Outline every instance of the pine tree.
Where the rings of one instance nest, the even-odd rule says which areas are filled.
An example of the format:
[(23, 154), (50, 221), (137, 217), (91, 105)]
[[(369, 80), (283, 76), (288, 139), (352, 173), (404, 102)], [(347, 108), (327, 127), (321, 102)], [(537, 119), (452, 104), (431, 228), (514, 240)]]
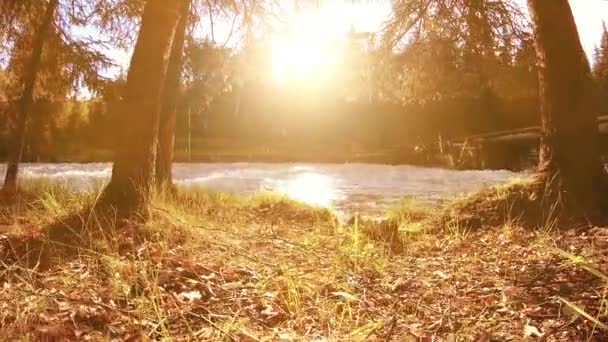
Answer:
[(595, 50), (594, 59), (593, 75), (598, 88), (598, 97), (601, 113), (608, 113), (608, 29), (605, 23), (603, 25), (603, 32), (600, 44)]
[(126, 215), (141, 214), (141, 218), (146, 218), (153, 185), (159, 120), (162, 102), (162, 90), (165, 80), (166, 71), (179, 11), (179, 1), (147, 0), (143, 11), (140, 30), (127, 76), (127, 83), (117, 123), (117, 142), (111, 180), (104, 192), (104, 203), (109, 204), (119, 209)]
[[(97, 18), (103, 17), (108, 13), (101, 11), (95, 11), (93, 16), (88, 11), (89, 7), (87, 0), (71, 0), (65, 1), (53, 0), (43, 1), (25, 0), (21, 1), (7, 0), (0, 0), (0, 37), (2, 41), (0, 53), (7, 52), (10, 56), (7, 70), (13, 80), (7, 92), (8, 101), (15, 109), (8, 121), (10, 133), (7, 168), (3, 187), (3, 191), (10, 194), (17, 192), (19, 165), (26, 142), (28, 121), (37, 98), (53, 99), (66, 97), (70, 90), (85, 87), (92, 91), (101, 89), (104, 85), (104, 78), (99, 75), (99, 70), (112, 64), (109, 60), (95, 49), (95, 42), (77, 39), (71, 30), (74, 23), (84, 24)], [(107, 11), (115, 9), (111, 6)]]
[(590, 67), (581, 44), (577, 29), (568, 0), (527, 0), (534, 26), (536, 51), (539, 63), (541, 112), (541, 137), (540, 160), (538, 172), (541, 188), (545, 190), (543, 198), (547, 197), (560, 200), (571, 213), (587, 215), (598, 214), (603, 208), (606, 185), (606, 175), (600, 158), (599, 135), (593, 103), (593, 85)]
[(173, 181), (172, 172), (172, 167), (174, 147), (177, 104), (180, 93), (181, 77), (183, 70), (184, 47), (186, 35), (187, 26), (190, 13), (190, 0), (182, 0), (181, 16), (177, 25), (175, 35), (173, 41), (162, 97), (163, 102), (161, 111), (158, 138), (158, 148), (156, 160), (156, 183), (159, 188), (166, 188), (171, 186)]
[(3, 189), (3, 191), (10, 194), (16, 192), (17, 188), (17, 179), (20, 159), (21, 160), (25, 143), (27, 119), (31, 111), (34, 99), (34, 90), (41, 62), (43, 49), (46, 38), (51, 28), (58, 5), (58, 0), (50, 0), (46, 7), (45, 12), (33, 36), (33, 49), (28, 59), (23, 79), (24, 83), (23, 90), (18, 101), (17, 110), (17, 117), (11, 120), (12, 126), (10, 129), (13, 135), (9, 149), (9, 155)]

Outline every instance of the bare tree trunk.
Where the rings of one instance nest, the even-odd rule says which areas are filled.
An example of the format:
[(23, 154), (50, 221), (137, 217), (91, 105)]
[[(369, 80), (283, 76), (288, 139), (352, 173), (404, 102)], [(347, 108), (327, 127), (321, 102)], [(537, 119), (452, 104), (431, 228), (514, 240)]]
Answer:
[(175, 130), (176, 118), (176, 110), (179, 94), (180, 96), (180, 83), (183, 64), (183, 53), (190, 6), (190, 0), (181, 0), (182, 10), (180, 19), (177, 25), (173, 42), (171, 54), (169, 61), (162, 98), (162, 107), (160, 117), (157, 158), (156, 161), (156, 183), (159, 188), (168, 188), (172, 186), (173, 177), (172, 174), (172, 166), (174, 151)]
[(51, 0), (48, 4), (43, 18), (35, 33), (32, 53), (24, 71), (24, 88), (16, 107), (16, 114), (14, 118), (10, 123), (9, 131), (13, 133), (9, 145), (9, 149), (6, 173), (3, 187), (3, 191), (10, 194), (17, 192), (17, 187), (19, 164), (21, 160), (25, 143), (27, 122), (32, 108), (33, 98), (37, 75), (39, 70), (44, 43), (48, 32), (52, 24), (55, 13), (58, 6), (58, 0)]
[(568, 0), (527, 0), (534, 25), (536, 47), (539, 66), (542, 131), (539, 168), (540, 180), (544, 182), (547, 189), (557, 190), (560, 198), (567, 199), (566, 204), (572, 209), (581, 210), (585, 213), (595, 212), (602, 207), (605, 185), (605, 172), (600, 158), (599, 135), (595, 109), (593, 105), (593, 86), (589, 64), (581, 45), (576, 26)]
[(154, 177), (157, 136), (162, 92), (170, 49), (178, 16), (179, 2), (162, 0), (147, 0), (142, 16), (142, 23), (127, 77), (126, 89), (120, 115), (117, 120), (117, 136), (114, 161), (111, 180), (104, 192), (103, 201), (112, 205), (127, 215), (141, 214), (146, 218)]

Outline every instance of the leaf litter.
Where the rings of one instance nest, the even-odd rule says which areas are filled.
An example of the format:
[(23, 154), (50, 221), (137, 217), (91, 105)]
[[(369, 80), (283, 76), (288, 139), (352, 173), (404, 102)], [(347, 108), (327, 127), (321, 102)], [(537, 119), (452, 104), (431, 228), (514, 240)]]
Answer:
[[(193, 236), (189, 242), (166, 237), (141, 239), (134, 237), (132, 246), (102, 253), (84, 250), (76, 257), (61, 260), (52, 267), (43, 270), (24, 266), (6, 242), (1, 244), (3, 258), (0, 269), (0, 333), (6, 339), (144, 341), (148, 340), (311, 341), (506, 341), (537, 340), (541, 341), (606, 340), (608, 335), (602, 328), (608, 321), (606, 283), (586, 269), (590, 267), (601, 272), (607, 272), (606, 230), (540, 232), (514, 227), (490, 227), (470, 232), (463, 238), (444, 230), (431, 227), (418, 236), (405, 238), (403, 251), (395, 252), (385, 243), (360, 236), (356, 226), (339, 226), (332, 220), (301, 219), (303, 212), (291, 210), (285, 220), (278, 215), (267, 220), (246, 214), (243, 218), (207, 217), (200, 221), (178, 225), (169, 213), (160, 214), (153, 224), (162, 231), (165, 227)], [(556, 250), (581, 257), (573, 262)], [(265, 205), (265, 213), (276, 209)]]

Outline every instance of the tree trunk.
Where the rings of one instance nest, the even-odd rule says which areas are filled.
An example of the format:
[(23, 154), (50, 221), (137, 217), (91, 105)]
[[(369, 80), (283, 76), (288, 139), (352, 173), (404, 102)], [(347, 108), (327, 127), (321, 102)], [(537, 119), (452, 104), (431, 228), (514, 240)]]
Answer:
[(158, 147), (156, 163), (156, 183), (159, 189), (172, 187), (172, 166), (174, 151), (175, 130), (176, 118), (176, 110), (178, 99), (180, 92), (180, 84), (183, 62), (183, 53), (190, 6), (190, 0), (182, 0), (182, 9), (181, 16), (176, 28), (163, 91), (162, 100), (162, 107), (160, 117), (158, 140)]
[(12, 136), (8, 147), (9, 151), (3, 191), (7, 193), (16, 193), (17, 187), (19, 164), (21, 160), (25, 143), (27, 122), (32, 108), (34, 91), (41, 60), (44, 43), (48, 32), (52, 24), (55, 13), (58, 6), (58, 0), (50, 0), (47, 7), (41, 22), (35, 33), (32, 53), (25, 69), (23, 78), (24, 86), (21, 96), (17, 103), (15, 117), (10, 123), (9, 130)]
[(129, 69), (123, 102), (120, 107), (120, 114), (117, 119), (117, 136), (112, 176), (103, 196), (104, 202), (114, 206), (125, 215), (141, 214), (146, 218), (154, 177), (154, 173), (159, 116), (161, 107), (161, 97), (170, 49), (178, 16), (179, 7), (177, 1), (155, 0), (147, 0), (142, 16), (141, 26)]
[(602, 209), (605, 185), (605, 172), (600, 158), (599, 135), (595, 109), (593, 105), (593, 85), (589, 65), (580, 42), (576, 26), (568, 0), (527, 0), (534, 25), (535, 39), (539, 69), (542, 132), (541, 141), (539, 169), (540, 179), (544, 184), (546, 189), (557, 190), (558, 197), (571, 209), (581, 210), (586, 214)]

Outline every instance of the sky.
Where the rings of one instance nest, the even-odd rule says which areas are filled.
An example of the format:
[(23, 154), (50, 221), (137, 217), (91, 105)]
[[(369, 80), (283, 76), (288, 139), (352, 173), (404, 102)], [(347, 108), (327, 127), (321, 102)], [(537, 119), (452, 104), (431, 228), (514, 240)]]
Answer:
[(591, 60), (594, 48), (599, 45), (603, 29), (602, 28), (602, 23), (604, 20), (608, 26), (608, 0), (571, 0), (571, 5), (574, 16), (577, 23), (580, 38), (584, 48)]
[[(328, 7), (327, 14), (335, 25), (339, 27), (339, 31), (347, 31), (351, 25), (360, 31), (375, 31), (379, 29), (384, 21), (390, 14), (390, 2), (384, 1), (362, 0), (356, 5), (346, 5), (353, 0), (323, 0), (323, 4)], [(582, 44), (588, 56), (591, 57), (594, 49), (599, 43), (602, 33), (602, 20), (608, 24), (608, 0), (570, 0), (571, 6), (579, 32)], [(527, 5), (525, 0), (515, 0), (522, 8), (527, 13)]]
[[(379, 31), (383, 24), (390, 15), (390, 1), (372, 0), (318, 0), (320, 4), (320, 15), (315, 15), (304, 24), (321, 33), (325, 39), (327, 35), (336, 38), (341, 37), (353, 27), (356, 31), (370, 32)], [(602, 33), (602, 21), (608, 22), (608, 0), (570, 0), (571, 5), (583, 47), (592, 63), (594, 48), (599, 44)], [(225, 41), (231, 26), (227, 23), (216, 22), (214, 28), (216, 38), (220, 43)], [(108, 53), (124, 68), (128, 66), (130, 58), (130, 52), (114, 50)], [(511, 0), (516, 2), (527, 12), (526, 0)], [(202, 35), (211, 30), (202, 23), (201, 27)], [(107, 72), (115, 75), (116, 70)], [(235, 42), (234, 36), (231, 43)]]

